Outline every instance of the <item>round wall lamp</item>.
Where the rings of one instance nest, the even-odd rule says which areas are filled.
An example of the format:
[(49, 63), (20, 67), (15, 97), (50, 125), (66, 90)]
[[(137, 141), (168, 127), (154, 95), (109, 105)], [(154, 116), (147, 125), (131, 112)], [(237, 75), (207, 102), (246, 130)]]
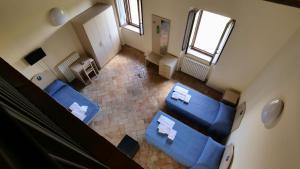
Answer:
[(57, 7), (50, 9), (49, 13), (49, 17), (52, 24), (55, 26), (63, 25), (65, 22), (66, 24), (67, 18), (64, 11), (60, 8), (55, 8)]
[(282, 111), (283, 111), (284, 106), (284, 102), (280, 99), (273, 99), (273, 100), (266, 104), (263, 109), (262, 111), (261, 118), (264, 125), (268, 129), (273, 127), (278, 120)]

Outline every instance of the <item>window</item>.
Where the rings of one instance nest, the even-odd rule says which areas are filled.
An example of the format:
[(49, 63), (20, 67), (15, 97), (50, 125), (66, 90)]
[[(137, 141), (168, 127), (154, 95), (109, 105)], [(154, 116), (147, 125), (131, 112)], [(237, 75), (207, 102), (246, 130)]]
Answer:
[(190, 11), (185, 35), (184, 43), (187, 43), (187, 45), (183, 44), (183, 49), (189, 54), (197, 58), (205, 61), (210, 64), (216, 64), (222, 51), (233, 28), (235, 21), (231, 18), (210, 12), (202, 10), (194, 10)]
[(140, 26), (139, 23), (138, 5), (138, 1), (136, 0), (126, 0), (125, 3), (127, 7), (126, 10), (127, 8), (127, 12), (128, 24), (129, 24), (133, 26), (138, 27)]
[(118, 11), (120, 26), (121, 26), (127, 29), (140, 33), (141, 36), (143, 33), (143, 25), (142, 6), (142, 0), (116, 0), (116, 4)]

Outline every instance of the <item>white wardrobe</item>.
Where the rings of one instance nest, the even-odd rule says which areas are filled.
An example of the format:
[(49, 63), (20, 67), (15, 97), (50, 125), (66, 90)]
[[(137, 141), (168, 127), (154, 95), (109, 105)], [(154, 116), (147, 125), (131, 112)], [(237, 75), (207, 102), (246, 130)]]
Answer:
[(97, 4), (90, 8), (72, 20), (73, 25), (77, 33), (79, 38), (87, 53), (95, 59), (97, 64), (101, 68), (111, 59), (117, 54), (121, 47), (120, 45), (120, 41), (118, 29), (115, 18), (112, 6), (104, 4)]

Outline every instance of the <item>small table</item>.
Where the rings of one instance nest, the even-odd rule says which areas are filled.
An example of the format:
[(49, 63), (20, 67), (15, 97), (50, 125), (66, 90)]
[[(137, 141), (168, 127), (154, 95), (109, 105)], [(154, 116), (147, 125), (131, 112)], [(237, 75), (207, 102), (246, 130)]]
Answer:
[(174, 56), (170, 55), (166, 55), (162, 57), (159, 62), (159, 75), (160, 75), (168, 79), (172, 79), (171, 78), (175, 71), (176, 70), (177, 62), (178, 59)]
[(177, 64), (178, 60), (178, 58), (177, 57), (170, 54), (162, 55), (160, 55), (152, 52), (148, 54), (144, 54), (146, 55), (145, 62), (146, 65), (150, 62), (159, 66), (159, 75), (160, 75), (168, 79), (172, 79), (171, 78), (176, 69)]
[(232, 89), (226, 89), (225, 93), (223, 94), (222, 101), (223, 102), (232, 106), (236, 106), (238, 103), (240, 97), (240, 93), (239, 92)]
[(139, 149), (139, 145), (138, 142), (129, 136), (127, 135), (125, 135), (117, 147), (118, 149), (130, 158), (132, 159), (135, 155)]
[(95, 79), (99, 73), (99, 70), (95, 62), (92, 58), (80, 58), (70, 66), (70, 68), (76, 77), (78, 79), (84, 83), (86, 85), (87, 85), (92, 82), (92, 79)]

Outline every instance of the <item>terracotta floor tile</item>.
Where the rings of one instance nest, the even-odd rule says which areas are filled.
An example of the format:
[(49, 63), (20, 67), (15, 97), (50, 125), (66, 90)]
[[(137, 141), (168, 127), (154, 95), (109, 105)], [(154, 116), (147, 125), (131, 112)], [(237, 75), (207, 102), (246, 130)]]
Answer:
[(181, 72), (176, 72), (170, 81), (158, 75), (157, 66), (151, 65), (145, 67), (143, 53), (132, 48), (125, 46), (119, 54), (115, 57), (100, 71), (100, 75), (92, 84), (85, 87), (81, 92), (101, 104), (102, 113), (96, 116), (89, 126), (116, 146), (126, 133), (138, 141), (140, 145), (140, 150), (133, 159), (146, 169), (180, 169), (184, 167), (173, 160), (163, 152), (150, 145), (146, 142), (144, 137), (146, 128), (155, 114), (159, 110), (163, 110), (181, 120), (198, 130), (197, 125), (184, 118), (168, 111), (165, 107), (164, 100), (172, 86), (178, 81), (191, 87), (201, 91), (216, 99), (220, 99), (221, 94), (207, 87), (204, 83)]

